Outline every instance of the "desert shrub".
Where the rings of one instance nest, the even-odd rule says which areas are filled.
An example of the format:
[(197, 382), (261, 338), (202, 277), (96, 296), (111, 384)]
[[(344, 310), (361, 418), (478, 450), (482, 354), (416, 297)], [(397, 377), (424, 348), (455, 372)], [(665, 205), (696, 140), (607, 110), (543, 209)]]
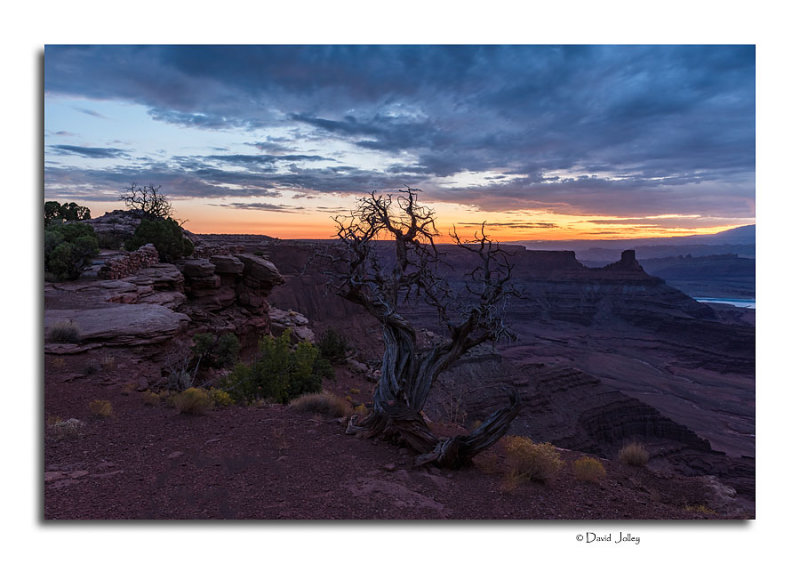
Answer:
[(240, 347), (240, 343), (238, 337), (232, 333), (223, 333), (219, 338), (216, 345), (215, 352), (217, 358), (217, 362), (222, 366), (229, 367), (233, 366), (239, 357)]
[(134, 233), (132, 238), (125, 242), (125, 248), (129, 251), (133, 251), (148, 243), (152, 243), (158, 251), (160, 260), (167, 262), (173, 262), (185, 256), (191, 255), (194, 250), (194, 244), (184, 236), (183, 231), (178, 222), (171, 218), (143, 218)]
[(331, 363), (328, 359), (323, 358), (320, 353), (317, 357), (314, 362), (313, 373), (324, 379), (333, 380), (335, 379), (335, 372), (333, 367)]
[(294, 398), (307, 393), (320, 392), (322, 379), (317, 360), (319, 356), (318, 350), (312, 343), (300, 342), (293, 348), (291, 344), (291, 331), (287, 330), (279, 337), (266, 336), (259, 342), (259, 351), (257, 357), (251, 365), (237, 364), (231, 373), (225, 380), (223, 386), (236, 401), (251, 401), (261, 399), (270, 399), (282, 403), (287, 403)]
[(55, 323), (49, 330), (49, 337), (51, 341), (61, 343), (75, 343), (79, 342), (81, 338), (80, 334), (80, 330), (77, 324), (70, 320)]
[(577, 479), (581, 481), (596, 482), (606, 477), (606, 471), (602, 463), (594, 457), (584, 456), (573, 462), (573, 471)]
[(335, 417), (343, 417), (349, 415), (352, 411), (350, 403), (344, 399), (329, 393), (324, 392), (320, 393), (305, 394), (292, 400), (289, 405), (293, 408), (302, 411), (307, 411)]
[(142, 400), (146, 405), (151, 406), (158, 406), (161, 402), (161, 396), (150, 390), (147, 390), (141, 393)]
[(235, 334), (228, 332), (218, 336), (211, 333), (199, 333), (193, 336), (194, 343), (192, 351), (202, 365), (218, 368), (223, 367), (231, 367), (235, 364), (239, 357), (240, 343)]
[(174, 404), (180, 413), (193, 414), (202, 414), (209, 410), (214, 405), (214, 401), (206, 390), (199, 388), (191, 387), (174, 396)]
[(124, 243), (129, 239), (130, 235), (122, 232), (105, 231), (97, 233), (98, 244), (101, 249), (108, 249), (119, 250), (124, 248)]
[(527, 480), (547, 482), (554, 478), (560, 471), (564, 464), (556, 447), (549, 443), (534, 443), (529, 437), (507, 436), (503, 441), (503, 447), (506, 453), (507, 477), (510, 482), (515, 483), (523, 480)]
[(171, 390), (181, 391), (193, 387), (199, 366), (199, 362), (195, 361), (191, 356), (187, 355), (173, 360), (165, 368), (167, 375), (167, 387)]
[(113, 411), (110, 401), (106, 400), (94, 400), (89, 403), (89, 409), (93, 416), (106, 418), (111, 416)]
[(334, 364), (340, 364), (345, 362), (349, 347), (346, 338), (332, 328), (328, 328), (322, 334), (317, 343), (321, 357)]
[(77, 223), (57, 224), (46, 227), (44, 241), (45, 279), (52, 281), (72, 280), (78, 277), (81, 271), (99, 251), (98, 240), (91, 225)]
[(628, 444), (621, 448), (618, 454), (619, 460), (625, 464), (632, 466), (643, 466), (649, 461), (649, 454), (646, 449), (641, 443), (634, 442)]
[(234, 404), (235, 402), (229, 393), (223, 390), (213, 387), (208, 390), (208, 394), (215, 406), (220, 407), (226, 407)]
[(252, 370), (250, 366), (240, 362), (235, 365), (231, 372), (222, 382), (223, 387), (236, 402), (245, 402), (253, 400), (258, 397), (260, 397), (258, 384), (253, 376)]

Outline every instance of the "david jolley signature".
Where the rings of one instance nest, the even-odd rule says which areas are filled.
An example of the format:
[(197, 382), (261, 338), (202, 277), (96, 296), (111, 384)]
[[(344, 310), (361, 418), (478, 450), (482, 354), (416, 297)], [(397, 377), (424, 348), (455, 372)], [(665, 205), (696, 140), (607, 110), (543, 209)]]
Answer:
[(587, 532), (584, 534), (578, 534), (575, 539), (580, 542), (593, 543), (597, 542), (602, 543), (611, 543), (615, 544), (626, 543), (630, 543), (636, 545), (640, 544), (640, 537), (634, 536), (630, 533), (625, 534), (621, 532), (618, 533), (618, 537), (614, 536), (610, 533), (603, 535), (599, 535), (593, 532)]

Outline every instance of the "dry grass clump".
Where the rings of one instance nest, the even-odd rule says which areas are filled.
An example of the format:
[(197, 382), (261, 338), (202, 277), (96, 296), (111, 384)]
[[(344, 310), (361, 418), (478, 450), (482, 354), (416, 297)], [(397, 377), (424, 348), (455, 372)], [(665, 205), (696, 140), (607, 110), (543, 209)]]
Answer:
[(626, 445), (619, 451), (618, 456), (619, 460), (625, 464), (632, 466), (643, 466), (649, 461), (649, 454), (646, 449), (641, 443), (634, 442)]
[(69, 319), (68, 321), (61, 321), (56, 323), (50, 328), (49, 337), (51, 341), (59, 343), (78, 343), (80, 340), (80, 331), (78, 325)]
[(86, 425), (81, 421), (74, 418), (63, 420), (59, 418), (55, 418), (51, 423), (51, 427), (56, 437), (60, 439), (70, 439), (79, 437), (81, 434), (81, 429)]
[(97, 417), (106, 418), (111, 416), (113, 412), (112, 406), (109, 400), (94, 400), (89, 403), (89, 408), (92, 414)]
[(150, 390), (143, 391), (141, 394), (142, 401), (147, 405), (153, 407), (157, 406), (161, 403), (161, 399), (162, 399), (160, 395)]
[(180, 413), (198, 415), (203, 414), (213, 407), (214, 401), (207, 391), (200, 388), (191, 387), (174, 396), (173, 400), (174, 404)]
[(107, 372), (113, 370), (116, 366), (116, 360), (113, 355), (107, 354), (102, 357), (100, 364), (103, 370)]
[(597, 482), (606, 477), (606, 471), (602, 463), (598, 459), (588, 456), (584, 456), (573, 461), (573, 471), (577, 479), (581, 481), (592, 482)]
[(534, 443), (530, 438), (517, 436), (506, 436), (501, 443), (506, 455), (505, 489), (513, 489), (523, 481), (536, 481), (547, 482), (553, 479), (561, 470), (564, 464), (556, 447), (549, 443)]
[(690, 512), (709, 516), (717, 514), (715, 513), (717, 512), (703, 504), (691, 505), (687, 504), (684, 509)]
[(56, 357), (51, 360), (50, 364), (51, 364), (52, 368), (59, 370), (63, 369), (66, 365), (66, 359), (62, 357)]
[(293, 408), (302, 411), (307, 411), (335, 417), (343, 417), (352, 414), (352, 406), (347, 400), (326, 392), (318, 393), (305, 394), (291, 401), (289, 405)]

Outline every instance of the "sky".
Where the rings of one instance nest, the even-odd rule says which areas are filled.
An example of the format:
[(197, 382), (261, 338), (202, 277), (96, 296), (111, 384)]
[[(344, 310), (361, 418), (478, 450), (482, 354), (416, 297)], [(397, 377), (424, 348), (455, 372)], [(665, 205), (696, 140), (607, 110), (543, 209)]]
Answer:
[(751, 45), (474, 45), (74, 46), (46, 45), (44, 63), (44, 200), (73, 201), (91, 208), (93, 218), (123, 206), (118, 196), (132, 184), (160, 186), (188, 230), (198, 233), (258, 233), (284, 238), (322, 238), (334, 235), (333, 217), (353, 208), (356, 199), (374, 191), (385, 194), (407, 185), (420, 190), (420, 202), (436, 210), (440, 232), (472, 233), (482, 222), (497, 240), (609, 239), (710, 233), (755, 222), (755, 47)]

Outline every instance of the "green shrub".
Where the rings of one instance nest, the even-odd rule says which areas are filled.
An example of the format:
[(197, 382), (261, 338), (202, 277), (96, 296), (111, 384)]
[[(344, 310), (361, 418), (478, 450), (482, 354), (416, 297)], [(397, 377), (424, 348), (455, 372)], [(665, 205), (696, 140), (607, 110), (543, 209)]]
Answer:
[(68, 321), (61, 321), (54, 324), (49, 331), (49, 337), (51, 341), (61, 343), (77, 343), (81, 340), (79, 326), (70, 320)]
[(646, 449), (641, 443), (634, 442), (626, 445), (619, 451), (618, 456), (619, 460), (625, 464), (632, 466), (643, 466), (649, 461), (649, 454)]
[(239, 358), (240, 342), (234, 333), (224, 333), (218, 336), (210, 333), (199, 333), (193, 336), (194, 345), (192, 349), (193, 354), (199, 359), (202, 365), (218, 368), (223, 367), (232, 367)]
[(80, 206), (74, 202), (62, 204), (56, 201), (49, 201), (44, 203), (44, 219), (45, 225), (49, 225), (66, 221), (79, 221), (91, 219), (90, 210), (84, 206)]
[(223, 384), (225, 388), (236, 401), (251, 401), (259, 399), (270, 399), (281, 403), (285, 403), (303, 394), (321, 391), (322, 376), (318, 361), (319, 351), (313, 344), (306, 342), (298, 343), (293, 349), (291, 345), (291, 331), (287, 330), (279, 337), (266, 336), (260, 341), (258, 356), (250, 366), (238, 363)]
[(313, 372), (318, 375), (322, 378), (331, 380), (335, 380), (335, 372), (333, 367), (330, 361), (325, 358), (324, 359), (320, 353), (314, 362)]
[(346, 359), (349, 347), (346, 338), (341, 335), (334, 329), (328, 328), (319, 339), (317, 345), (320, 351), (322, 357), (332, 363), (336, 364), (344, 363)]
[(160, 260), (167, 262), (173, 262), (185, 256), (191, 255), (194, 250), (193, 244), (188, 238), (184, 237), (183, 231), (178, 222), (171, 218), (143, 218), (141, 222), (137, 227), (132, 238), (125, 242), (125, 248), (129, 251), (133, 251), (146, 244), (151, 243), (155, 246), (159, 253)]
[(193, 414), (199, 415), (204, 413), (214, 406), (214, 401), (206, 390), (200, 388), (190, 387), (175, 396), (173, 401), (175, 406), (180, 413)]
[(535, 443), (527, 437), (513, 436), (507, 436), (502, 442), (506, 455), (507, 472), (506, 477), (510, 484), (514, 484), (526, 480), (547, 482), (554, 478), (560, 471), (564, 464), (556, 447), (549, 443)]
[(55, 281), (71, 280), (78, 277), (81, 271), (99, 251), (98, 240), (91, 225), (77, 223), (56, 224), (46, 227), (44, 241), (45, 279)]
[(573, 471), (577, 479), (581, 481), (596, 482), (606, 477), (606, 471), (602, 463), (594, 457), (584, 456), (573, 462)]

